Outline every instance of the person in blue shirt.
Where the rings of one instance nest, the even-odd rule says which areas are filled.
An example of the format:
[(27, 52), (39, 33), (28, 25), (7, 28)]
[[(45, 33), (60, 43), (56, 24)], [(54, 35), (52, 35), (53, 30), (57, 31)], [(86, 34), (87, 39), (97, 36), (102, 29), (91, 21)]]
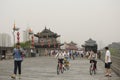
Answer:
[(18, 69), (19, 79), (21, 78), (21, 63), (23, 58), (22, 57), (22, 49), (20, 47), (20, 43), (17, 43), (16, 45), (16, 49), (15, 47), (13, 51), (14, 63), (14, 74), (10, 77), (15, 79), (17, 74), (17, 71)]

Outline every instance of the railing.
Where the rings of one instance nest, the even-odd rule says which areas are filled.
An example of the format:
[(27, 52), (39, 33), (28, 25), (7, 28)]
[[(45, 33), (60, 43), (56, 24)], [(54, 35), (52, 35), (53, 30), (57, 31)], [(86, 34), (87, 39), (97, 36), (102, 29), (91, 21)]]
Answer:
[(112, 59), (112, 63), (111, 67), (114, 72), (120, 76), (120, 57), (115, 56), (111, 56), (113, 57), (110, 59)]

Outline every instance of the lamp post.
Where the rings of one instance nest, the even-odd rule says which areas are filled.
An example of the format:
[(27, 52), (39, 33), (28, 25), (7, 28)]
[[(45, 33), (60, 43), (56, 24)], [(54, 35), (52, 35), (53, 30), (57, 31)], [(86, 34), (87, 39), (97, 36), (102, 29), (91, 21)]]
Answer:
[(20, 35), (19, 37), (20, 33), (18, 31), (17, 34), (17, 43), (20, 43)]
[(32, 48), (34, 48), (34, 36), (33, 35), (31, 36), (32, 40)]
[[(30, 37), (31, 38), (33, 39), (34, 38), (30, 36), (33, 35), (33, 32), (30, 28), (29, 30), (29, 35), (30, 47), (31, 45)], [(32, 41), (33, 41), (33, 40), (32, 39)]]
[[(34, 39), (33, 35), (34, 37), (33, 33), (34, 34), (32, 30), (30, 28), (29, 30), (29, 38), (31, 51), (29, 52), (31, 52), (30, 56), (33, 57), (35, 57), (34, 50), (31, 48), (34, 48)], [(31, 37), (31, 42), (30, 40)]]
[(16, 27), (15, 23), (14, 22), (13, 31), (13, 36), (14, 48), (15, 46), (15, 31), (18, 31), (20, 29)]

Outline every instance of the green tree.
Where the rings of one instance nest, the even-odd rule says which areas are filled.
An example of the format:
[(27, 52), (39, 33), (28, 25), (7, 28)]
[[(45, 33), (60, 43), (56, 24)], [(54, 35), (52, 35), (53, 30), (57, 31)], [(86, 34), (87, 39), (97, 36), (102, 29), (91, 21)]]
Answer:
[(20, 43), (21, 47), (26, 48), (30, 47), (30, 41), (25, 41), (27, 42), (22, 42)]
[(116, 48), (110, 48), (111, 54), (114, 56), (120, 56), (120, 50)]

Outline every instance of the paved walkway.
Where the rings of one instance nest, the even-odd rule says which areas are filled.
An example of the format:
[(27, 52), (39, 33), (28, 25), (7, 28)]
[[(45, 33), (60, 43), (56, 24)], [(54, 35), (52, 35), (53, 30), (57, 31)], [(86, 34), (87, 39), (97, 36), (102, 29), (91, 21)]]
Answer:
[[(89, 73), (89, 65), (90, 65), (88, 60), (87, 59), (83, 59), (77, 58), (76, 60), (72, 60), (70, 61), (71, 65), (70, 70), (66, 71), (62, 74), (58, 75), (56, 74), (56, 70), (57, 60), (53, 57), (36, 57), (34, 58), (28, 58), (24, 59), (23, 63), (22, 64), (22, 78), (21, 80), (120, 80), (120, 76), (119, 78), (113, 71), (112, 73), (112, 77), (104, 77), (104, 63), (102, 61), (98, 60), (98, 65), (97, 63), (98, 67), (97, 73), (96, 75), (92, 75), (92, 77)], [(13, 69), (13, 60), (3, 60), (5, 61), (0, 61), (0, 80), (13, 80), (10, 77), (11, 73), (12, 75)], [(17, 79), (15, 80), (19, 80), (17, 76)]]

